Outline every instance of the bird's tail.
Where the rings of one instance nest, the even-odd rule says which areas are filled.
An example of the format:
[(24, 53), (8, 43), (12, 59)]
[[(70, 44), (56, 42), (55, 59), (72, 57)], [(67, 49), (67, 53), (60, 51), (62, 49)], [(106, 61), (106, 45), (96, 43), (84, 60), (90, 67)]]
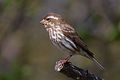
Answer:
[(92, 61), (102, 70), (104, 70), (104, 67), (95, 59), (97, 58), (92, 58)]
[(84, 56), (90, 59), (102, 70), (104, 70), (104, 67), (98, 62), (96, 58), (95, 58), (93, 53), (87, 49), (84, 48), (85, 53), (88, 53), (85, 55)]

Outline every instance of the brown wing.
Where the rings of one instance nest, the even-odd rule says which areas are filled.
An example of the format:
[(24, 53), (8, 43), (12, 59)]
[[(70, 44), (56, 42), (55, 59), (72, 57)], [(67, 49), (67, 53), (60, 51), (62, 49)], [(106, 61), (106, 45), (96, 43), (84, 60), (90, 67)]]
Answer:
[(73, 41), (79, 50), (81, 49), (87, 53), (87, 57), (91, 58), (92, 57), (93, 59), (94, 55), (90, 50), (89, 52), (89, 48), (88, 50), (87, 46), (82, 40), (74, 29), (75, 28), (73, 28), (68, 25), (65, 25), (67, 26), (63, 28), (63, 34), (67, 37), (72, 41)]

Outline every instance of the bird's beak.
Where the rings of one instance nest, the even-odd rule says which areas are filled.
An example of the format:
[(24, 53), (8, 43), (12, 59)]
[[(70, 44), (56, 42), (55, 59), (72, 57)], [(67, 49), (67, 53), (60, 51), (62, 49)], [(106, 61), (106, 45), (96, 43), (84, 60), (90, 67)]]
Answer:
[(40, 24), (44, 24), (45, 20), (44, 19), (40, 21)]

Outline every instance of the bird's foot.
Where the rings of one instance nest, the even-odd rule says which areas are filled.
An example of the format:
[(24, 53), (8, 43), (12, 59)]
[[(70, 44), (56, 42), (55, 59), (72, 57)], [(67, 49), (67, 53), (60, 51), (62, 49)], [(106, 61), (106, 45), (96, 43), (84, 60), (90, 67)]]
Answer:
[(62, 60), (61, 60), (57, 62), (56, 63), (55, 69), (56, 71), (60, 71), (64, 66), (65, 63), (69, 61), (65, 59), (64, 59)]

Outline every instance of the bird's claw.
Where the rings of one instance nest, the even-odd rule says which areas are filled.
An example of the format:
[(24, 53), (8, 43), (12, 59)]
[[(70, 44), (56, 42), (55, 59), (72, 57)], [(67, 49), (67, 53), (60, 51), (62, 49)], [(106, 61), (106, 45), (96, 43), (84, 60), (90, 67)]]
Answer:
[(58, 71), (59, 71), (63, 68), (65, 63), (68, 61), (66, 60), (59, 60), (61, 61), (57, 61), (55, 66), (55, 70)]

